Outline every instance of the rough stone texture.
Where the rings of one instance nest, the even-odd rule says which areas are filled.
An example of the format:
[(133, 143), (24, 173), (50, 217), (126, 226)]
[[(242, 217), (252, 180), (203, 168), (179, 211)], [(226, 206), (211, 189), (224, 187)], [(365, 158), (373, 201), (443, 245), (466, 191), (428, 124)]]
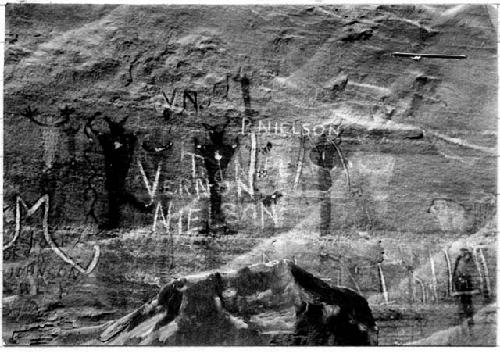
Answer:
[[(213, 8), (90, 6), (69, 7), (10, 5), (7, 9), (7, 29), (20, 33), (18, 41), (7, 47), (6, 58), (16, 49), (31, 50), (32, 54), (5, 65), (5, 190), (6, 204), (17, 191), (29, 199), (37, 199), (42, 191), (38, 171), (41, 163), (54, 163), (54, 180), (57, 184), (53, 202), (58, 222), (70, 224), (88, 220), (88, 211), (93, 207), (100, 222), (105, 220), (106, 197), (103, 187), (103, 159), (98, 144), (88, 142), (81, 130), (71, 135), (69, 125), (47, 131), (19, 115), (26, 105), (38, 106), (43, 116), (55, 115), (58, 105), (71, 104), (77, 111), (71, 122), (77, 127), (97, 110), (117, 120), (130, 116), (125, 127), (139, 136), (140, 144), (147, 139), (159, 146), (167, 140), (175, 143), (163, 162), (161, 193), (167, 193), (165, 187), (177, 189), (182, 178), (194, 190), (189, 157), (181, 158), (181, 143), (185, 152), (194, 151), (190, 137), (204, 135), (198, 120), (210, 123), (220, 119), (217, 114), (231, 110), (237, 112), (229, 130), (238, 131), (243, 107), (239, 83), (231, 79), (228, 97), (214, 97), (210, 111), (197, 118), (192, 111), (165, 121), (157, 109), (163, 89), (169, 97), (174, 87), (199, 89), (200, 101), (205, 101), (218, 76), (233, 75), (239, 66), (247, 69), (251, 78), (250, 92), (253, 107), (264, 126), (271, 122), (271, 133), (257, 133), (258, 145), (273, 144), (267, 166), (268, 177), (257, 180), (258, 187), (263, 193), (293, 182), (299, 143), (274, 132), (274, 123), (297, 120), (312, 125), (333, 123), (342, 119), (352, 131), (345, 136), (344, 150), (352, 167), (353, 186), (361, 191), (372, 213), (368, 224), (359, 215), (352, 219), (342, 214), (351, 213), (355, 204), (341, 176), (334, 185), (333, 226), (340, 229), (355, 226), (433, 233), (443, 230), (439, 221), (425, 211), (433, 199), (446, 197), (468, 208), (482, 204), (485, 194), (495, 194), (495, 157), (437, 139), (430, 134), (421, 139), (423, 130), (440, 132), (481, 147), (492, 148), (496, 140), (496, 57), (495, 33), (485, 6), (468, 6), (446, 14), (423, 7), (366, 6), (350, 8), (318, 7), (311, 11), (299, 7)], [(317, 199), (317, 181), (313, 164), (306, 158), (297, 193), (287, 190), (281, 208), (282, 220), (278, 227), (291, 227), (304, 201)], [(149, 179), (153, 179), (155, 166), (146, 151), (137, 149), (128, 177), (130, 191), (147, 200), (147, 194), (136, 161), (144, 163)], [(410, 49), (417, 51), (453, 53), (466, 52), (468, 60), (413, 60), (391, 57), (391, 51)], [(125, 207), (125, 223), (151, 223), (151, 216), (142, 216)], [(235, 203), (234, 166), (231, 161), (227, 173), (231, 188), (223, 201)], [(249, 136), (241, 136), (240, 165), (248, 163)], [(331, 101), (324, 101), (326, 87), (336, 92)], [(95, 200), (89, 199), (89, 182), (97, 192)], [(42, 141), (48, 133), (57, 137), (50, 142)], [(176, 192), (175, 199), (190, 197)], [(181, 106), (179, 93), (175, 104)], [(46, 28), (49, 17), (52, 30)], [(371, 28), (369, 38), (364, 27)], [(240, 219), (251, 224), (253, 219)]]
[[(287, 335), (287, 345), (377, 345), (377, 328), (370, 309), (365, 299), (350, 289), (330, 286), (289, 261), (282, 261), (247, 267), (231, 272), (214, 272), (192, 275), (177, 279), (163, 287), (156, 297), (138, 309), (122, 318), (104, 325), (98, 339), (86, 343), (102, 343), (110, 345), (257, 345), (268, 344), (278, 337), (282, 339)], [(70, 343), (72, 335), (81, 336), (83, 329), (74, 332), (68, 331), (63, 338)], [(87, 331), (95, 336), (95, 330)]]
[[(91, 262), (95, 244), (100, 247), (99, 263), (90, 275), (80, 273), (54, 255), (42, 233), (39, 213), (27, 218), (22, 210), (22, 231), (15, 245), (3, 251), (4, 336), (12, 337), (9, 343), (46, 343), (69, 328), (99, 326), (137, 309), (173, 278), (222, 267), (233, 269), (268, 260), (294, 258), (300, 266), (327, 282), (356, 289), (376, 303), (375, 317), (382, 320), (380, 344), (406, 343), (454, 325), (454, 301), (447, 295), (447, 270), (442, 250), (460, 240), (483, 247), (492, 287), (496, 287), (496, 233), (494, 227), (496, 210), (497, 76), (496, 20), (488, 6), (242, 6), (238, 7), (168, 6), (134, 7), (118, 6), (7, 4), (6, 25), (10, 38), (5, 49), (4, 126), (4, 244), (11, 240), (15, 231), (15, 201), (17, 194), (31, 206), (45, 193), (50, 195), (49, 231), (58, 247), (85, 268)], [(160, 161), (161, 168), (154, 205), (173, 215), (166, 229), (161, 217), (153, 230), (154, 211), (148, 214), (124, 204), (119, 230), (101, 233), (96, 226), (106, 221), (108, 196), (105, 187), (105, 158), (98, 140), (90, 141), (83, 128), (97, 111), (103, 112), (91, 126), (101, 133), (109, 131), (103, 115), (117, 122), (128, 116), (124, 128), (138, 138), (126, 180), (126, 189), (141, 201), (151, 201), (138, 162), (152, 185)], [(237, 145), (223, 175), (221, 208), (228, 226), (214, 238), (203, 233), (203, 225), (210, 214), (206, 167), (199, 161), (193, 166), (190, 154), (197, 150), (193, 137), (207, 145), (211, 139), (202, 122), (214, 127), (230, 120), (223, 139), (224, 148)], [(331, 169), (329, 236), (320, 237), (320, 202), (326, 199), (320, 169), (310, 158), (320, 130), (341, 122), (343, 127), (342, 147), (350, 177), (350, 188), (342, 168)], [(407, 278), (409, 266), (423, 282), (423, 292), (433, 292), (430, 258), (435, 260), (438, 297), (427, 306), (408, 306)], [(392, 57), (394, 50), (468, 55), (466, 60), (412, 59)], [(51, 123), (60, 119), (60, 109), (67, 105), (75, 110), (67, 124), (45, 128), (24, 116), (28, 105), (39, 110), (38, 122)], [(238, 180), (248, 189), (252, 142), (251, 132), (255, 132), (255, 193), (252, 198), (244, 187), (238, 194)], [(198, 90), (198, 115), (190, 101), (183, 112), (182, 89)], [(383, 305), (378, 267), (383, 269), (391, 306)], [(242, 118), (254, 123), (240, 136)], [(300, 137), (300, 125), (308, 128), (310, 137)], [(452, 264), (457, 251), (449, 250)], [(419, 285), (415, 297), (424, 297)]]

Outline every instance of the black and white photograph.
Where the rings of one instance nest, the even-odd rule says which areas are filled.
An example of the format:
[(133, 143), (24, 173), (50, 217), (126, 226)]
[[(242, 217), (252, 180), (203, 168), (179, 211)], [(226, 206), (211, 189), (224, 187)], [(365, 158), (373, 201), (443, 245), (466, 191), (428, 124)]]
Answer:
[(498, 5), (484, 3), (344, 4), (315, 1), (300, 3), (166, 3), (156, 4), (19, 1), (4, 5), (2, 140), (2, 346), (497, 346), (497, 275)]

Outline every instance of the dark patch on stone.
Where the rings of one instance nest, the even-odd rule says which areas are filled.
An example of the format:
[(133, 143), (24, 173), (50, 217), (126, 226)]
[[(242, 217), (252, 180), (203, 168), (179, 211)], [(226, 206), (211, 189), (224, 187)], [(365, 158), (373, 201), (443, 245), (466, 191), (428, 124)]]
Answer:
[[(348, 288), (336, 287), (331, 287), (316, 277), (293, 264), (290, 271), (299, 284), (315, 296), (320, 303), (309, 303), (307, 307), (301, 307), (297, 312), (296, 335), (295, 344), (316, 345), (328, 344), (343, 345), (368, 345), (373, 344), (374, 336), (377, 332), (375, 321), (367, 302), (363, 297)], [(333, 305), (340, 308), (337, 314), (328, 314), (324, 309), (326, 305)]]
[(247, 266), (238, 272), (238, 276), (235, 282), (235, 285), (238, 289), (238, 294), (243, 296), (250, 295), (258, 291), (263, 291), (267, 289), (270, 285), (270, 279), (268, 274), (263, 272), (252, 272)]
[(210, 228), (216, 228), (219, 226), (223, 226), (225, 222), (224, 215), (221, 208), (222, 203), (221, 188), (225, 172), (230, 161), (239, 144), (238, 140), (236, 137), (231, 145), (224, 141), (225, 130), (230, 121), (225, 122), (227, 123), (214, 126), (203, 123), (203, 127), (208, 131), (209, 139), (207, 143), (201, 144), (195, 137), (194, 142), (197, 153), (203, 157), (210, 187), (209, 192), (210, 212), (206, 225), (205, 232), (210, 232)]
[(117, 228), (120, 224), (120, 207), (128, 203), (144, 213), (150, 210), (146, 204), (140, 201), (126, 189), (125, 184), (137, 141), (137, 137), (133, 133), (127, 132), (123, 126), (126, 121), (126, 118), (120, 122), (115, 122), (107, 117), (104, 118), (109, 127), (109, 132), (103, 133), (93, 130), (91, 124), (94, 118), (100, 115), (98, 112), (94, 117), (89, 120), (85, 130), (90, 139), (93, 133), (97, 138), (103, 150), (105, 167), (105, 187), (108, 197), (108, 221), (100, 226), (104, 229), (112, 229)]
[(373, 34), (373, 30), (371, 29), (365, 29), (363, 30), (350, 32), (345, 36), (341, 38), (341, 41), (346, 42), (352, 42), (360, 40), (367, 40), (371, 38)]
[(333, 168), (344, 169), (340, 148), (341, 140), (340, 136), (339, 136), (333, 140), (328, 140), (327, 134), (322, 134), (317, 143), (310, 153), (310, 160), (316, 165), (320, 167), (318, 170), (318, 182), (320, 194), (320, 235), (326, 235), (330, 233), (331, 211), (331, 199), (330, 190), (332, 186), (332, 181), (331, 172)]

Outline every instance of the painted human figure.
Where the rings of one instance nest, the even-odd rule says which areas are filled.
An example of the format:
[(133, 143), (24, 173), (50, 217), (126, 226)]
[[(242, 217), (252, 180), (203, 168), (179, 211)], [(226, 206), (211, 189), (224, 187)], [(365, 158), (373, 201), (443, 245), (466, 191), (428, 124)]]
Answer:
[(225, 226), (225, 219), (221, 207), (222, 203), (221, 190), (221, 184), (223, 180), (226, 169), (238, 145), (238, 140), (236, 137), (232, 144), (226, 144), (224, 141), (225, 130), (229, 122), (214, 126), (202, 124), (209, 134), (209, 143), (202, 144), (195, 138), (194, 140), (196, 152), (203, 157), (209, 183), (210, 187), (209, 194), (209, 221), (206, 227), (206, 232), (209, 228), (216, 229)]
[(328, 140), (327, 135), (323, 133), (310, 153), (310, 159), (315, 165), (319, 166), (318, 175), (318, 185), (320, 193), (320, 235), (323, 236), (330, 234), (331, 206), (331, 194), (332, 179), (331, 172), (341, 171), (343, 168), (343, 163), (341, 158), (339, 146), (341, 142), (340, 135), (339, 135), (333, 140)]
[(473, 260), (473, 256), (470, 250), (466, 248), (461, 248), (460, 253), (456, 259), (453, 274), (453, 295), (456, 297), (458, 306), (458, 314), (460, 323), (466, 322), (469, 329), (474, 325), (473, 316), (474, 312), (473, 305), (473, 295), (479, 294), (478, 286), (476, 282), (477, 275), (476, 268)]
[[(113, 229), (119, 226), (120, 222), (120, 209), (122, 205), (129, 204), (143, 212), (149, 211), (151, 207), (140, 201), (126, 189), (125, 184), (132, 159), (137, 139), (134, 134), (126, 132), (123, 126), (127, 118), (118, 123), (113, 121), (108, 117), (104, 118), (109, 127), (109, 133), (102, 133), (92, 129), (92, 124), (93, 118), (86, 124), (85, 131), (88, 137), (93, 140), (92, 135), (96, 135), (105, 157), (105, 186), (108, 196), (108, 217), (107, 222), (99, 226), (103, 229)], [(96, 116), (100, 115), (99, 112)]]
[[(42, 129), (44, 152), (43, 157), (44, 163), (39, 182), (41, 194), (47, 194), (50, 200), (49, 205), (49, 222), (51, 226), (57, 226), (58, 223), (64, 220), (65, 206), (64, 181), (68, 176), (69, 169), (75, 165), (75, 150), (73, 141), (75, 135), (79, 129), (79, 124), (71, 121), (71, 115), (76, 111), (71, 107), (67, 105), (59, 109), (59, 116), (56, 118), (51, 115), (41, 118), (39, 110), (28, 105), (21, 114), (37, 125)], [(59, 145), (61, 131), (65, 132), (69, 147), (67, 151), (70, 160), (63, 159)]]

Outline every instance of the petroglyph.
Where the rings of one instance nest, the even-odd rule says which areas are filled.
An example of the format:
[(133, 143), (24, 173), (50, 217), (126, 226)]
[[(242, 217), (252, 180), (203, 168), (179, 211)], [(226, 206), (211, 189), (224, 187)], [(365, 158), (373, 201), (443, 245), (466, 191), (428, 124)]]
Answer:
[(59, 128), (68, 122), (71, 115), (75, 110), (67, 105), (59, 110), (60, 118), (56, 119), (51, 115), (46, 116), (45, 121), (40, 121), (40, 113), (37, 108), (33, 109), (28, 105), (21, 114), (42, 128), (42, 132), (44, 151), (44, 171), (51, 169), (55, 161), (60, 134)]
[(143, 212), (148, 212), (152, 209), (146, 204), (140, 201), (126, 189), (125, 184), (126, 179), (133, 156), (137, 138), (133, 133), (126, 132), (124, 126), (127, 120), (127, 116), (119, 122), (112, 121), (108, 116), (103, 119), (109, 125), (109, 132), (105, 133), (93, 129), (92, 122), (101, 113), (96, 113), (92, 118), (88, 120), (85, 130), (88, 137), (92, 141), (94, 136), (97, 138), (103, 150), (105, 166), (105, 186), (108, 198), (108, 221), (100, 226), (104, 229), (112, 229), (118, 227), (120, 223), (121, 213), (120, 207), (125, 204), (131, 204), (137, 209)]
[[(310, 152), (310, 158), (313, 164), (318, 165), (318, 185), (320, 193), (320, 235), (326, 235), (330, 233), (331, 213), (331, 193), (332, 181), (331, 172), (336, 169), (344, 168), (347, 176), (348, 172), (344, 158), (339, 146), (341, 142), (341, 133), (339, 133), (335, 141), (329, 140), (326, 134), (322, 134)], [(349, 187), (350, 187), (349, 175), (347, 179)]]
[(199, 142), (197, 138), (194, 139), (194, 144), (198, 155), (203, 157), (205, 167), (210, 187), (209, 186), (210, 199), (209, 218), (206, 226), (207, 230), (213, 224), (215, 227), (224, 225), (224, 217), (221, 208), (221, 183), (224, 182), (224, 175), (227, 167), (236, 149), (240, 144), (237, 136), (232, 143), (225, 142), (224, 135), (231, 120), (227, 119), (225, 123), (213, 126), (203, 123), (202, 125), (208, 133), (208, 141), (204, 143)]
[(464, 233), (468, 229), (471, 224), (471, 222), (467, 215), (465, 208), (461, 204), (457, 203), (450, 199), (444, 198), (437, 198), (432, 201), (428, 211), (436, 217), (436, 219), (439, 223), (441, 230), (447, 232), (453, 232)]
[(393, 175), (396, 162), (396, 160), (394, 156), (386, 154), (365, 154), (355, 153), (350, 160), (352, 164), (351, 169), (359, 175), (360, 182), (367, 185), (362, 188), (368, 192), (367, 196), (371, 198), (373, 201), (378, 202), (376, 207), (377, 213), (382, 214), (386, 212), (388, 207), (387, 199), (389, 198), (388, 187)]

